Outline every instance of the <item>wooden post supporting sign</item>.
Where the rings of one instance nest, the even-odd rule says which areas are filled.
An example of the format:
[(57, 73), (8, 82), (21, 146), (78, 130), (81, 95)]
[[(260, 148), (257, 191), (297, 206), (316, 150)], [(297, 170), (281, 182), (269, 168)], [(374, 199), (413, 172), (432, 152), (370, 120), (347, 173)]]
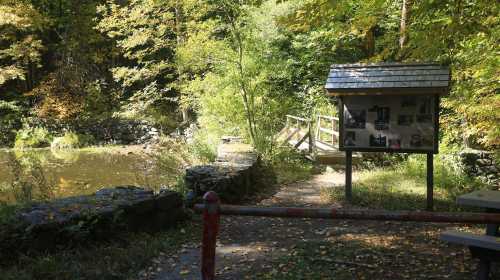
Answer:
[(429, 211), (433, 211), (433, 168), (433, 153), (431, 153), (433, 152), (427, 153), (427, 210)]
[(345, 179), (345, 197), (346, 201), (351, 202), (352, 200), (352, 151), (348, 150), (346, 152), (346, 160)]

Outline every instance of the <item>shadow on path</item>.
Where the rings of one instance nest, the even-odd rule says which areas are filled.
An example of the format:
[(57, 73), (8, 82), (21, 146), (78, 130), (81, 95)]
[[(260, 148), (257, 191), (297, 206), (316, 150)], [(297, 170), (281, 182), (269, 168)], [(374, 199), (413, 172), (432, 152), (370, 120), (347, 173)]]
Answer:
[[(355, 221), (313, 219), (295, 219), (223, 216), (221, 220), (221, 230), (218, 241), (216, 263), (217, 279), (346, 279), (471, 279), (476, 265), (466, 248), (449, 245), (439, 241), (439, 235), (441, 231), (460, 228), (455, 225), (405, 222)], [(320, 193), (321, 188), (343, 187), (344, 177), (343, 173), (334, 172), (314, 176), (311, 180), (282, 186), (276, 194), (262, 201), (257, 205), (270, 206), (341, 207), (340, 203), (330, 204), (322, 200)], [(200, 270), (199, 266), (200, 252), (199, 246), (188, 246), (175, 257), (157, 265), (158, 272), (155, 277), (148, 279), (163, 280), (200, 279)], [(476, 231), (480, 228), (468, 228), (468, 230)]]

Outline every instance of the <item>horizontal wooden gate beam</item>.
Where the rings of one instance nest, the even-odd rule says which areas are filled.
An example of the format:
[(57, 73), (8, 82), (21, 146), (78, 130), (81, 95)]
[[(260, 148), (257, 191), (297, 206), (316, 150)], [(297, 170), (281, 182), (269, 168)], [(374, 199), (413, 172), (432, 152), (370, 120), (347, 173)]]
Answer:
[[(353, 209), (323, 208), (263, 207), (226, 205), (220, 205), (220, 215), (227, 215), (250, 216), (271, 217), (294, 218), (310, 218), (333, 219), (364, 220), (403, 221), (449, 223), (484, 224), (500, 224), (500, 214), (488, 213), (471, 213), (449, 212), (408, 211), (391, 211), (367, 209), (367, 210)], [(202, 213), (205, 208), (204, 204), (196, 204), (194, 208), (196, 212)]]
[(201, 280), (215, 280), (215, 256), (217, 235), (219, 230), (220, 220), (220, 215), (258, 216), (265, 217), (300, 218), (346, 219), (359, 220), (407, 221), (426, 222), (463, 223), (470, 224), (500, 224), (500, 214), (488, 213), (469, 213), (405, 211), (365, 210), (329, 208), (261, 207), (228, 205), (220, 205), (220, 201), (218, 196), (215, 192), (209, 191), (204, 196), (204, 204), (197, 204), (193, 207), (195, 211), (203, 214), (203, 235), (201, 269)]

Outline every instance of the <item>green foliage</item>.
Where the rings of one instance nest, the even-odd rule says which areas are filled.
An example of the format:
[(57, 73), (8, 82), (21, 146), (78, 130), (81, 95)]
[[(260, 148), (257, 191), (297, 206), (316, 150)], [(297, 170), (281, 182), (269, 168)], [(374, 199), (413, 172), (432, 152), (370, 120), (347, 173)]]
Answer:
[(41, 67), (41, 52), (43, 48), (42, 41), (36, 37), (35, 32), (43, 27), (46, 23), (40, 13), (31, 5), (22, 1), (16, 1), (4, 0), (0, 2), (0, 86), (11, 80), (26, 80), (27, 71), (30, 67)]
[[(357, 205), (373, 208), (380, 208), (392, 210), (413, 210), (424, 209), (426, 204), (426, 159), (425, 155), (412, 155), (408, 159), (397, 164), (393, 167), (379, 168), (361, 171), (358, 181), (353, 184), (353, 203)], [(461, 209), (456, 203), (456, 198), (460, 195), (479, 189), (488, 187), (484, 183), (466, 175), (463, 170), (456, 155), (450, 154), (443, 154), (435, 157), (434, 166), (435, 204), (436, 209), (444, 211), (456, 211)], [(343, 190), (339, 189), (331, 189), (324, 194), (338, 200), (343, 198)]]
[[(286, 3), (279, 4), (269, 1), (260, 6), (243, 5), (224, 1), (212, 4), (223, 13), (217, 25), (199, 22), (200, 30), (191, 35), (203, 44), (196, 49), (203, 48), (201, 55), (207, 56), (202, 60), (187, 49), (192, 43), (189, 36), (185, 44), (180, 46), (178, 60), (193, 65), (182, 68), (195, 70), (204, 69), (207, 73), (199, 76), (195, 75), (192, 80), (186, 80), (183, 88), (185, 97), (197, 111), (200, 125), (212, 138), (224, 135), (238, 135), (249, 139), (261, 153), (272, 154), (275, 148), (273, 136), (281, 129), (283, 116), (303, 108), (303, 103), (290, 74), (293, 66), (287, 53), (286, 37), (281, 31), (276, 18), (288, 12), (291, 6)], [(227, 40), (220, 39), (216, 36), (222, 28), (227, 34)], [(203, 65), (200, 61), (214, 62)], [(215, 44), (219, 47), (210, 50)]]
[(157, 156), (157, 163), (161, 170), (165, 171), (165, 173), (177, 174), (182, 173), (183, 168), (188, 165), (198, 164), (212, 162), (215, 160), (216, 155), (215, 146), (208, 146), (206, 139), (200, 140), (201, 135), (196, 133), (192, 142), (188, 143), (184, 141), (164, 136), (161, 136), (158, 143), (160, 152)]
[(42, 127), (26, 127), (18, 131), (17, 131), (14, 148), (18, 149), (29, 148), (39, 148), (46, 147), (50, 146), (51, 140), (52, 142), (53, 137), (47, 129)]
[(279, 147), (273, 155), (269, 158), (265, 159), (273, 170), (276, 175), (277, 179), (277, 184), (280, 185), (309, 179), (312, 175), (312, 166), (311, 162), (307, 161), (302, 155), (298, 153), (294, 150), (288, 147)]
[(93, 136), (89, 135), (83, 135), (75, 133), (70, 131), (71, 132), (66, 132), (63, 136), (59, 137), (55, 137), (50, 145), (51, 149), (70, 149), (81, 148), (87, 146), (88, 146), (94, 143), (94, 139)]
[(175, 45), (175, 20), (172, 1), (134, 0), (123, 3), (110, 0), (98, 7), (99, 20), (97, 29), (115, 42), (119, 52), (127, 62), (122, 66), (113, 67), (111, 71), (114, 79), (121, 87), (126, 97), (129, 97), (122, 110), (126, 112), (142, 113), (152, 106), (172, 102), (174, 95), (171, 90), (169, 84), (173, 79), (173, 67), (172, 62)]
[(445, 5), (439, 5), (430, 1), (423, 1), (413, 7), (414, 17), (410, 32), (410, 46), (408, 46), (408, 56), (415, 59), (437, 60), (451, 64), (453, 85), (450, 97), (444, 100), (445, 113), (442, 124), (450, 142), (478, 143), (485, 147), (495, 148), (499, 146), (500, 132), (498, 126), (500, 118), (500, 99), (498, 94), (500, 69), (498, 55), (500, 48), (498, 41), (500, 37), (500, 6), (485, 0), (478, 1), (449, 2)]
[(3, 225), (10, 222), (15, 215), (16, 211), (21, 207), (18, 205), (14, 205), (6, 204), (2, 202), (0, 202), (0, 225)]
[[(99, 120), (116, 116), (153, 121), (168, 132), (176, 128), (181, 120), (186, 123), (194, 116), (211, 139), (224, 134), (240, 135), (251, 141), (262, 154), (275, 154), (274, 134), (281, 129), (283, 116), (288, 113), (312, 119), (316, 114), (335, 114), (335, 109), (324, 95), (323, 84), (331, 63), (394, 61), (435, 61), (450, 65), (452, 69), (451, 94), (442, 100), (442, 141), (450, 145), (470, 145), (495, 150), (500, 144), (499, 59), (499, 5), (492, 5), (489, 0), (467, 1), (410, 1), (406, 29), (401, 31), (402, 1), (360, 0), (227, 1), (161, 0), (94, 0), (90, 1), (62, 0), (55, 6), (49, 1), (21, 0), (0, 0), (0, 101), (30, 101), (17, 103), (25, 112), (32, 111), (40, 117), (61, 120)], [(402, 34), (406, 35), (407, 43), (401, 47), (398, 42)], [(12, 127), (1, 128), (7, 136)]]
[(153, 234), (142, 233), (138, 234), (124, 234), (113, 240), (105, 243), (93, 244), (89, 246), (78, 246), (74, 248), (41, 255), (23, 256), (18, 262), (2, 266), (2, 279), (17, 279), (21, 280), (42, 279), (126, 279), (137, 277), (137, 272), (152, 264), (151, 260), (161, 253), (180, 250), (183, 245), (198, 239), (201, 235), (198, 224), (189, 222), (178, 227), (161, 233)]
[(210, 136), (206, 134), (201, 132), (197, 132), (194, 136), (194, 138), (191, 143), (190, 142), (188, 147), (189, 151), (193, 156), (195, 158), (201, 162), (206, 163), (215, 161), (217, 154), (217, 144), (220, 138), (209, 139)]
[(7, 102), (0, 99), (0, 131), (3, 133), (0, 133), (0, 146), (11, 146), (15, 139), (16, 134), (16, 130), (21, 127), (21, 121), (20, 121), (23, 111), (21, 106), (16, 102)]

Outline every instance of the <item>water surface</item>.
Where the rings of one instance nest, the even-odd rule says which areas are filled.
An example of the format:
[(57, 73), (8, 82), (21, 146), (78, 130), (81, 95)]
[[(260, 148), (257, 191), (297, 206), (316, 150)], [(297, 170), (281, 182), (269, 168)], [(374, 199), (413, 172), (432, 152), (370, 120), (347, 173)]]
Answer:
[(101, 151), (83, 151), (79, 150), (67, 151), (53, 151), (49, 149), (34, 149), (32, 150), (0, 150), (0, 202), (11, 203), (51, 199), (84, 194), (90, 194), (103, 187), (127, 185), (143, 186), (157, 190), (162, 186), (172, 185), (179, 174), (175, 168), (169, 168), (167, 172), (162, 166), (169, 165), (176, 166), (177, 163), (165, 163), (165, 159), (143, 153), (138, 149), (133, 151), (116, 149), (109, 151), (105, 149)]

